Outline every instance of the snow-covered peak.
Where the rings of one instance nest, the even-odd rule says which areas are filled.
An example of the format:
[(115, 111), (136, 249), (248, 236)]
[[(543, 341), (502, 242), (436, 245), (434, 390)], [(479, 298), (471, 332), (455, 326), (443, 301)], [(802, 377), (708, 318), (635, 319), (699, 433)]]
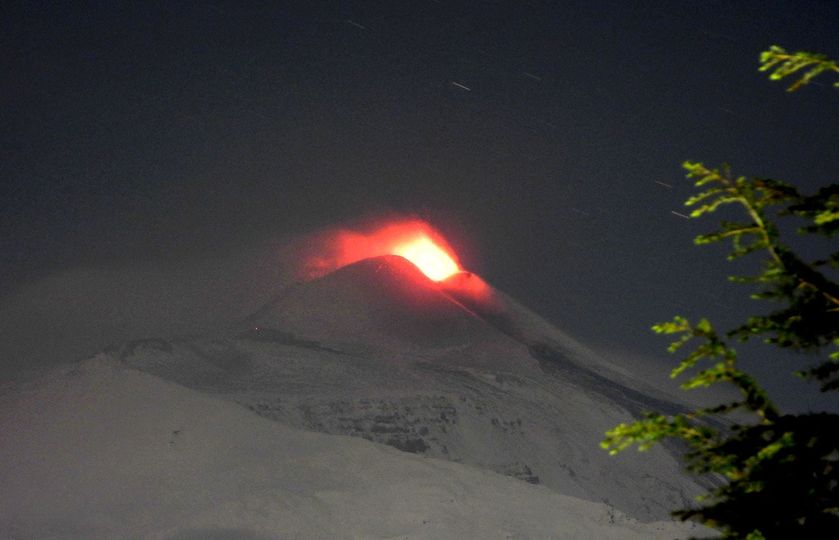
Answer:
[(474, 356), (465, 351), (471, 347), (492, 347), (509, 350), (499, 356), (499, 362), (521, 347), (456, 301), (437, 283), (430, 280), (407, 260), (399, 256), (390, 255), (365, 259), (344, 267), (321, 278), (292, 286), (247, 321), (246, 330), (254, 336), (280, 331), (299, 340), (313, 342), (341, 351), (394, 358), (412, 354), (430, 356), (455, 349), (462, 358)]

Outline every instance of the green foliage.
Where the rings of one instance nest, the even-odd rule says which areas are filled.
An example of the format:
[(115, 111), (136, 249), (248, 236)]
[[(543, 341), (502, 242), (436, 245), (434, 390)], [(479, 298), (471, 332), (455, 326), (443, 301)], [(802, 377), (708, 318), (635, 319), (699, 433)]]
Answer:
[[(696, 180), (695, 186), (704, 189), (686, 201), (685, 205), (695, 207), (690, 217), (699, 217), (713, 212), (724, 205), (739, 205), (745, 212), (748, 221), (739, 223), (723, 222), (720, 229), (697, 237), (696, 244), (706, 244), (730, 239), (733, 245), (728, 259), (736, 259), (755, 252), (766, 254), (760, 274), (753, 276), (735, 276), (733, 280), (760, 286), (752, 298), (771, 300), (782, 306), (767, 315), (751, 317), (741, 326), (729, 332), (729, 336), (744, 340), (758, 336), (779, 347), (803, 350), (817, 350), (830, 344), (839, 345), (839, 286), (826, 277), (818, 268), (839, 259), (839, 251), (830, 253), (825, 260), (805, 261), (781, 241), (778, 222), (784, 218), (796, 218), (805, 224), (799, 227), (799, 233), (829, 237), (835, 235), (839, 223), (839, 190), (839, 184), (822, 188), (815, 195), (804, 197), (792, 186), (781, 181), (757, 178), (734, 177), (729, 168), (710, 169), (700, 163), (686, 162), (687, 176)], [(818, 373), (825, 373), (823, 366)], [(836, 384), (831, 380), (824, 383)]]
[[(634, 445), (643, 452), (665, 438), (677, 438), (688, 445), (684, 463), (691, 472), (723, 478), (724, 482), (701, 499), (699, 506), (673, 512), (682, 519), (692, 519), (719, 530), (725, 538), (769, 539), (780, 538), (832, 538), (839, 529), (839, 415), (826, 413), (788, 414), (781, 413), (755, 379), (737, 367), (737, 352), (727, 341), (758, 337), (773, 347), (809, 352), (820, 360), (796, 374), (819, 384), (822, 392), (839, 390), (839, 286), (827, 273), (839, 267), (839, 250), (819, 259), (807, 260), (782, 239), (785, 221), (805, 236), (831, 238), (839, 232), (839, 185), (825, 186), (812, 195), (802, 195), (794, 186), (777, 180), (734, 176), (727, 165), (716, 170), (692, 161), (683, 165), (699, 192), (686, 201), (694, 218), (704, 217), (727, 205), (743, 210), (743, 220), (735, 222), (723, 221), (717, 229), (696, 238), (697, 244), (731, 241), (730, 261), (749, 255), (761, 257), (759, 274), (731, 278), (756, 288), (753, 299), (771, 301), (777, 308), (767, 314), (755, 315), (721, 335), (705, 318), (694, 324), (681, 317), (653, 326), (654, 332), (676, 336), (668, 350), (673, 353), (688, 351), (670, 377), (684, 377), (681, 387), (686, 390), (722, 383), (733, 385), (739, 397), (733, 402), (670, 416), (649, 412), (639, 421), (620, 425), (607, 432), (601, 446), (613, 455)], [(809, 69), (789, 90), (797, 89), (825, 70), (839, 71), (835, 63), (822, 56), (805, 53), (788, 54), (777, 46), (761, 55), (762, 71), (773, 69), (771, 79), (779, 79)]]
[[(790, 53), (781, 47), (774, 45), (760, 54), (760, 71), (771, 71), (770, 80), (780, 80), (791, 75), (797, 74), (800, 76), (786, 91), (793, 92), (812, 81), (816, 77), (826, 72), (839, 73), (839, 65), (824, 55), (802, 51)], [(839, 88), (839, 81), (833, 84)]]

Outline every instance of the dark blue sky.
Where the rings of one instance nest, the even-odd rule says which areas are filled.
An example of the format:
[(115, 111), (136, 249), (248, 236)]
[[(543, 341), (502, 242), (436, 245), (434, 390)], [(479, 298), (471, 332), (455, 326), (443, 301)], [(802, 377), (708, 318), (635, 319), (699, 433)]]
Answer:
[(437, 1), (411, 2), (94, 2), (82, 3), (26, 2), (4, 4), (0, 21), (2, 120), (0, 124), (0, 301), (74, 268), (126, 268), (226, 256), (273, 240), (362, 217), (394, 212), (424, 217), (450, 237), (466, 266), (572, 333), (609, 350), (658, 355), (665, 344), (647, 330), (651, 323), (679, 313), (733, 322), (748, 292), (722, 282), (732, 270), (716, 248), (693, 248), (691, 238), (712, 226), (674, 216), (690, 191), (679, 165), (685, 159), (728, 163), (743, 174), (783, 178), (808, 189), (837, 180), (839, 96), (825, 81), (791, 95), (756, 71), (758, 53), (772, 44), (839, 55), (839, 5), (835, 2), (647, 1), (643, 2)]

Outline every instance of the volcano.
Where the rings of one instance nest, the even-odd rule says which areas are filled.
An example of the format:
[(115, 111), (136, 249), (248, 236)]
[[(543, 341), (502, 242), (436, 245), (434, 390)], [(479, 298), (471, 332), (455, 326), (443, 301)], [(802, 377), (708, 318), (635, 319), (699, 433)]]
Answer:
[[(221, 334), (197, 338), (137, 340), (109, 348), (82, 370), (85, 374), (47, 383), (66, 393), (82, 380), (89, 390), (54, 408), (55, 414), (101, 402), (121, 406), (114, 392), (128, 392), (129, 418), (139, 418), (147, 408), (159, 416), (161, 441), (153, 452), (168, 452), (185, 445), (196, 422), (209, 430), (207, 414), (219, 416), (214, 436), (297, 438), (308, 441), (340, 462), (341, 447), (352, 448), (352, 456), (386, 446), (394, 478), (349, 456), (345, 460), (355, 479), (376, 492), (377, 477), (398, 485), (399, 467), (415, 472), (418, 463), (442, 464), (434, 471), (467, 470), (512, 482), (510, 497), (570, 498), (593, 525), (561, 533), (556, 518), (569, 524), (576, 518), (558, 507), (556, 516), (540, 515), (549, 529), (521, 525), (514, 534), (521, 537), (604, 538), (610, 522), (617, 537), (687, 534), (682, 525), (662, 525), (673, 508), (686, 506), (704, 489), (681, 471), (678, 457), (666, 448), (655, 448), (646, 455), (625, 454), (613, 458), (597, 447), (606, 429), (630, 420), (649, 409), (677, 412), (682, 406), (619, 370), (476, 275), (461, 271), (436, 281), (403, 256), (387, 255), (359, 260), (316, 279), (291, 285), (251, 316)], [(262, 450), (247, 445), (245, 461), (260, 470), (286, 467), (310, 472), (315, 483), (335, 470), (321, 467), (313, 473), (302, 442), (289, 449), (274, 441)], [(444, 521), (439, 512), (428, 510), (428, 490), (453, 502), (465, 496), (464, 509), (490, 503), (473, 498), (478, 484), (463, 479), (469, 495), (442, 479), (456, 473), (429, 471), (418, 513)], [(125, 385), (127, 376), (174, 400), (171, 411), (159, 410), (154, 395), (143, 397), (139, 390), (108, 390), (108, 384)], [(408, 537), (446, 538), (495, 537), (470, 534), (452, 527)], [(294, 500), (292, 493), (317, 493), (298, 476), (292, 483), (273, 487)], [(352, 529), (362, 537), (388, 537), (407, 531), (405, 524), (382, 533)], [(201, 468), (209, 458), (201, 449), (210, 443), (196, 439), (190, 443)], [(131, 440), (130, 422), (110, 420), (107, 424)], [(22, 432), (13, 412), (4, 418), (3, 432)], [(31, 391), (5, 402), (27, 404), (23, 410), (33, 410)], [(354, 493), (341, 499), (341, 515), (347, 514)], [(309, 519), (319, 520), (317, 506), (304, 508)], [(295, 533), (307, 537), (338, 537), (342, 535), (305, 533)], [(447, 525), (472, 518), (452, 514)], [(26, 488), (50, 491), (49, 481)], [(189, 401), (188, 414), (179, 411), (181, 398)], [(4, 456), (24, 451), (5, 445)], [(271, 459), (272, 451), (297, 456)], [(504, 502), (493, 511), (508, 517)], [(0, 479), (15, 469), (0, 467)], [(239, 426), (242, 422), (254, 428), (259, 436)], [(86, 440), (89, 436), (74, 432), (70, 438)]]
[(424, 456), (467, 464), (544, 486), (563, 494), (606, 503), (640, 520), (666, 519), (671, 508), (688, 504), (702, 489), (682, 473), (678, 460), (665, 449), (651, 450), (655, 456), (627, 454), (614, 458), (598, 449), (605, 430), (637, 417), (644, 410), (679, 411), (682, 406), (628, 378), (550, 324), (470, 273), (434, 282), (406, 259), (391, 255), (360, 260), (323, 277), (288, 288), (223, 338), (176, 341), (144, 341), (125, 344), (108, 352), (122, 362), (179, 384), (232, 400), (265, 417), (305, 430), (358, 437)]

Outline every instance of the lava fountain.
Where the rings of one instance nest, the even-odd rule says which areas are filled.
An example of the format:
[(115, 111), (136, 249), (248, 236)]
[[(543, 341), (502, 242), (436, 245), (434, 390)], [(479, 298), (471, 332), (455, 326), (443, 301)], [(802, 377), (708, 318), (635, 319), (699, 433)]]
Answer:
[(441, 282), (463, 270), (454, 251), (442, 235), (427, 223), (417, 219), (406, 219), (389, 221), (361, 231), (345, 229), (326, 231), (308, 239), (303, 271), (301, 277), (305, 279), (316, 278), (363, 259), (388, 255), (402, 256), (413, 264), (432, 281)]
[(402, 256), (419, 268), (428, 278), (434, 281), (442, 281), (460, 271), (459, 266), (443, 248), (426, 236), (420, 236), (415, 239), (398, 245), (393, 248), (393, 254)]

